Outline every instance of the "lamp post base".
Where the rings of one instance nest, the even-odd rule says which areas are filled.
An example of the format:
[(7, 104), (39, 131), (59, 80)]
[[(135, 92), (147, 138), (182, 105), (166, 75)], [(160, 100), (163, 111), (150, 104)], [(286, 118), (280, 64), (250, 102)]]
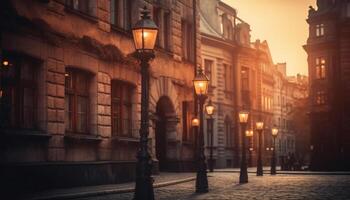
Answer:
[(197, 172), (196, 183), (196, 193), (207, 193), (208, 191), (208, 187), (207, 172), (205, 171), (201, 172)]

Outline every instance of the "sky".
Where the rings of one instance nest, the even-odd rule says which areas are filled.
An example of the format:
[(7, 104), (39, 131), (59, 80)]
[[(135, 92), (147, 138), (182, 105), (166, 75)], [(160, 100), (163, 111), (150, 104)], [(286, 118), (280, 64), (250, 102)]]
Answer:
[(298, 73), (306, 75), (308, 74), (307, 65), (307, 55), (302, 47), (306, 42), (308, 35), (308, 25), (306, 21), (308, 13), (308, 8), (311, 4), (316, 9), (316, 0), (221, 0), (225, 3), (236, 9), (238, 14), (238, 17), (250, 24), (251, 32), (251, 41), (255, 41), (256, 39), (267, 40), (274, 63), (283, 62), (287, 62), (287, 75), (295, 75)]

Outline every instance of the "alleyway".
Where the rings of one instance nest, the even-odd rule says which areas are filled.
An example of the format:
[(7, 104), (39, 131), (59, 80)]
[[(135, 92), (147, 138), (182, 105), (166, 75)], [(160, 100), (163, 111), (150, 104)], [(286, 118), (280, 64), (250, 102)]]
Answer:
[[(211, 173), (209, 178), (210, 192), (206, 194), (194, 194), (194, 181), (184, 183), (155, 189), (155, 193), (156, 199), (172, 200), (187, 199), (197, 199), (206, 200), (210, 199), (215, 200), (228, 200), (232, 199), (237, 200), (259, 200), (263, 199), (298, 200), (325, 200), (329, 199), (340, 200), (346, 200), (350, 199), (350, 175), (278, 175), (274, 176), (266, 175), (262, 177), (257, 177), (253, 175), (249, 175), (249, 184), (238, 185), (238, 173)], [(86, 198), (76, 199), (79, 200), (128, 200), (132, 199), (133, 193), (126, 193), (124, 194), (110, 195)]]

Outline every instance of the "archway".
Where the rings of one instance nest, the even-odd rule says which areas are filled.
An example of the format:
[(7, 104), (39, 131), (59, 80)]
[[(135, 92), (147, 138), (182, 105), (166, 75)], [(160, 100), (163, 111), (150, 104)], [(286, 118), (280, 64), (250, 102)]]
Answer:
[(174, 133), (175, 130), (176, 132), (176, 124), (173, 119), (176, 118), (175, 110), (173, 105), (170, 99), (166, 96), (162, 96), (158, 101), (156, 105), (156, 114), (157, 116), (155, 132), (156, 146), (155, 145), (156, 152), (156, 156), (159, 162), (159, 170), (162, 171), (170, 170), (170, 163), (171, 153), (169, 147), (169, 136)]

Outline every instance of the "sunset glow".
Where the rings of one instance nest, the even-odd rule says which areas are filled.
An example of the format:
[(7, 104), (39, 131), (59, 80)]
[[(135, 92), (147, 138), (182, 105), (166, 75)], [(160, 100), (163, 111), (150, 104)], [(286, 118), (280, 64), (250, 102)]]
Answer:
[(256, 39), (267, 40), (274, 62), (287, 62), (287, 75), (293, 75), (300, 73), (305, 75), (308, 73), (307, 66), (307, 53), (301, 47), (305, 44), (308, 36), (308, 25), (306, 22), (308, 8), (311, 4), (315, 9), (316, 5), (316, 0), (222, 0), (224, 2), (238, 10), (238, 16), (251, 25), (251, 41), (255, 41)]

